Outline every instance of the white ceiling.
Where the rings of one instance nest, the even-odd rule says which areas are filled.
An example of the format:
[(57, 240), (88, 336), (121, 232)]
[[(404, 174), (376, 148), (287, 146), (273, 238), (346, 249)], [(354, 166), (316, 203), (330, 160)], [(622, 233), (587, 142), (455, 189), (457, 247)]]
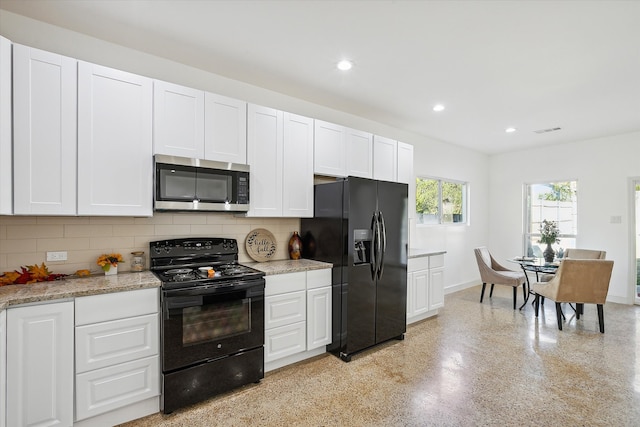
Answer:
[[(640, 1), (355, 1), (347, 1), (67, 0), (0, 0), (2, 9), (176, 61), (453, 144), (491, 154), (531, 147), (640, 131)], [(334, 69), (337, 60), (351, 58), (356, 64), (348, 74)], [(446, 110), (438, 114), (431, 110), (435, 103), (445, 104)], [(558, 127), (562, 130), (538, 135), (533, 131)], [(503, 130), (512, 125), (518, 131), (508, 135)]]

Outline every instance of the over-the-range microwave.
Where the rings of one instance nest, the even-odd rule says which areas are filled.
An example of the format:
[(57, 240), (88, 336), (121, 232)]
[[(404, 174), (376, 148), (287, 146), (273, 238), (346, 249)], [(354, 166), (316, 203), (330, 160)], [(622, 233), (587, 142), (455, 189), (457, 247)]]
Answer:
[(161, 211), (210, 211), (245, 212), (249, 210), (249, 166), (247, 165), (156, 154), (154, 158), (154, 210)]

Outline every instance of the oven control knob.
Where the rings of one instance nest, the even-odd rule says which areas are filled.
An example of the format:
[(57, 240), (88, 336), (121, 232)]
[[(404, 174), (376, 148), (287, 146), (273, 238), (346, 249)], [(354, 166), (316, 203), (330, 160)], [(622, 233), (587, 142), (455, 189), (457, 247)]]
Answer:
[(222, 348), (222, 344), (218, 344), (217, 347), (218, 349)]
[(165, 252), (168, 253), (171, 251), (171, 247), (167, 246), (165, 246), (164, 249)]
[(160, 254), (162, 252), (162, 248), (160, 247), (155, 247), (154, 250), (156, 254)]

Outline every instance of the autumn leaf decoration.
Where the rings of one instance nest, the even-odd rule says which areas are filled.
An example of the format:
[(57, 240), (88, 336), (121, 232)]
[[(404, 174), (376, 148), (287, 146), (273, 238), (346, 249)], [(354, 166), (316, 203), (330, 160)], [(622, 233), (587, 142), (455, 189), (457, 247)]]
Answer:
[(0, 286), (16, 284), (30, 284), (40, 282), (57, 280), (58, 279), (67, 276), (64, 274), (55, 274), (50, 272), (45, 264), (43, 262), (40, 266), (36, 264), (20, 268), (20, 271), (4, 272), (4, 274), (0, 276)]

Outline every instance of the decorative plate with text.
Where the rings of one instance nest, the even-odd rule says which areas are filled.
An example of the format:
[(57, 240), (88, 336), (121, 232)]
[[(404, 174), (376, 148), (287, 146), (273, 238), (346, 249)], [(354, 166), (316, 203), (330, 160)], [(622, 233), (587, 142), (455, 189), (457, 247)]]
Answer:
[(249, 256), (254, 260), (260, 262), (269, 261), (275, 255), (277, 248), (276, 240), (271, 232), (265, 229), (260, 228), (252, 230), (247, 236), (246, 241), (246, 249)]

